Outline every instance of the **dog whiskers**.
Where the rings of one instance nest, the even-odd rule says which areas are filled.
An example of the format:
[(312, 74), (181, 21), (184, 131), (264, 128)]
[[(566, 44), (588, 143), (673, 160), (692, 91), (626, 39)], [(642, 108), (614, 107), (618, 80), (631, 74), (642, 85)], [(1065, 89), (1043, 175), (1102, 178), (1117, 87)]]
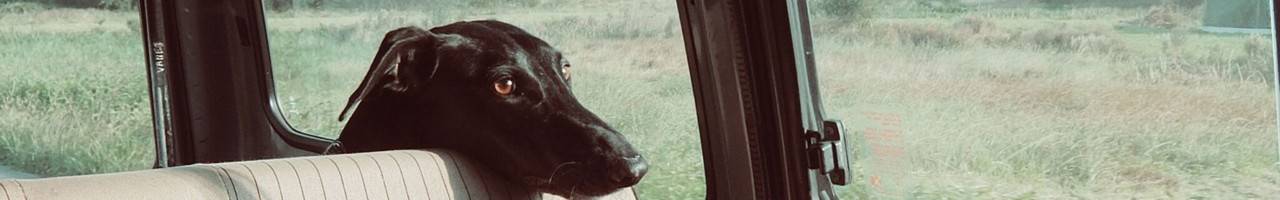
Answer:
[(579, 180), (572, 185), (569, 194), (569, 200), (573, 200), (574, 198), (579, 197), (576, 192), (576, 188), (581, 184), (581, 180)]
[(553, 184), (554, 182), (554, 178), (560, 173), (558, 173), (562, 168), (576, 164), (578, 164), (578, 162), (566, 162), (558, 165), (557, 166), (552, 172), (549, 176), (546, 181), (547, 184)]

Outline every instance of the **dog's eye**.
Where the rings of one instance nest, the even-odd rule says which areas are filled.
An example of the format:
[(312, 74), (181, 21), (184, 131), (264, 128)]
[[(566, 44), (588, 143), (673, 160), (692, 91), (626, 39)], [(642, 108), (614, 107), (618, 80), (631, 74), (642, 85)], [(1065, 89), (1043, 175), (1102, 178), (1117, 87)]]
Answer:
[(569, 80), (571, 79), (571, 75), (569, 69), (570, 69), (570, 65), (569, 64), (565, 64), (562, 68), (562, 73), (564, 77), (565, 80)]
[(504, 78), (502, 79), (496, 80), (493, 84), (494, 91), (501, 96), (506, 96), (511, 94), (515, 90), (515, 85), (513, 81), (509, 78)]

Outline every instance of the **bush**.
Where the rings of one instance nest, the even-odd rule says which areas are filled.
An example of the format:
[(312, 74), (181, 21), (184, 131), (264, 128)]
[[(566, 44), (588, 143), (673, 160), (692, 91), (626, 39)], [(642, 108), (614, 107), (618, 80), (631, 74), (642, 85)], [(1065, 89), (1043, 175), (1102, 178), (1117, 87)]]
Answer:
[(941, 48), (950, 48), (970, 46), (999, 46), (1008, 45), (1013, 36), (1009, 31), (1002, 28), (992, 21), (983, 17), (968, 16), (950, 25), (939, 23), (889, 23), (878, 25), (867, 26), (865, 31), (873, 41), (886, 42), (891, 45), (902, 45)]
[(1112, 31), (1106, 27), (1091, 27), (1087, 26), (1069, 27), (1065, 25), (1060, 26), (1051, 26), (1023, 32), (1019, 37), (1026, 43), (1038, 48), (1072, 52), (1076, 52), (1085, 53), (1089, 52), (1107, 54), (1125, 50), (1124, 43), (1116, 39)]
[(19, 11), (28, 12), (38, 10), (44, 10), (50, 7), (75, 8), (101, 8), (117, 10), (122, 9), (132, 9), (136, 8), (137, 0), (0, 0), (0, 11), (8, 12), (9, 11)]
[(539, 0), (467, 0), (467, 2), (470, 6), (477, 7), (490, 7), (513, 6), (536, 6), (544, 3)]
[(1273, 81), (1275, 75), (1273, 55), (1276, 55), (1270, 38), (1266, 36), (1252, 35), (1243, 44), (1245, 54), (1233, 60), (1238, 67), (1241, 74), (1249, 74), (1245, 79), (1260, 79), (1269, 84)]
[(0, 13), (23, 13), (40, 11), (49, 9), (43, 4), (31, 2), (10, 2), (0, 5)]
[(1149, 7), (1164, 4), (1174, 4), (1183, 8), (1194, 8), (1204, 4), (1205, 0), (1035, 0), (1035, 2), (1050, 8), (1081, 7), (1109, 7), (1134, 8)]
[(126, 1), (133, 2), (133, 0), (0, 0), (0, 4), (17, 3), (21, 2), (32, 3), (37, 3), (54, 7), (75, 8), (101, 8), (109, 2), (114, 1)]
[(100, 0), (41, 0), (37, 2), (41, 2), (49, 5), (53, 5), (59, 7), (84, 8), (94, 8), (100, 6)]
[(1204, 4), (1206, 0), (1171, 0), (1169, 1), (1183, 8), (1189, 9), (1198, 7)]
[(988, 19), (980, 17), (970, 16), (964, 18), (953, 25), (955, 31), (966, 36), (973, 42), (990, 45), (1000, 45), (1008, 43), (1012, 36), (1008, 31), (998, 27), (995, 23)]
[(819, 14), (825, 16), (839, 19), (840, 21), (851, 22), (864, 22), (876, 13), (876, 0), (819, 0), (814, 2), (813, 6), (811, 8)]
[(1191, 25), (1195, 21), (1188, 13), (1193, 12), (1192, 10), (1175, 3), (1169, 2), (1152, 6), (1142, 18), (1130, 22), (1128, 23), (1149, 27), (1168, 29), (1172, 29)]
[(137, 0), (102, 0), (99, 4), (100, 7), (113, 10), (136, 10), (138, 5)]
[(273, 11), (280, 12), (284, 12), (289, 10), (293, 8), (293, 0), (270, 0), (270, 2), (265, 6), (269, 9)]
[(1145, 27), (1166, 29), (1170, 30), (1197, 26), (1198, 19), (1201, 18), (1198, 14), (1204, 11), (1199, 7), (1203, 4), (1203, 0), (1169, 0), (1162, 3), (1153, 5), (1140, 17), (1135, 19), (1122, 21), (1123, 24)]
[(351, 10), (372, 11), (393, 10), (406, 11), (425, 12), (435, 14), (435, 13), (458, 12), (457, 8), (467, 5), (469, 1), (445, 0), (379, 0), (375, 1), (363, 0), (295, 0), (295, 4), (300, 7), (309, 7), (313, 9), (340, 10)]
[(1093, 1), (1085, 0), (1039, 0), (1037, 1), (1047, 7), (1054, 8), (1059, 8), (1071, 6), (1083, 6), (1095, 3)]
[(960, 31), (956, 31), (941, 25), (929, 24), (922, 25), (914, 24), (907, 24), (890, 24), (883, 27), (884, 39), (897, 42), (899, 44), (914, 46), (942, 48), (950, 48), (961, 47), (965, 45), (969, 42), (969, 38)]
[(969, 10), (968, 6), (967, 6), (959, 0), (916, 0), (916, 4), (921, 7), (933, 12), (950, 13), (959, 13), (964, 12)]
[(323, 7), (325, 3), (325, 1), (323, 0), (312, 0), (307, 4), (309, 8), (313, 9), (317, 9)]

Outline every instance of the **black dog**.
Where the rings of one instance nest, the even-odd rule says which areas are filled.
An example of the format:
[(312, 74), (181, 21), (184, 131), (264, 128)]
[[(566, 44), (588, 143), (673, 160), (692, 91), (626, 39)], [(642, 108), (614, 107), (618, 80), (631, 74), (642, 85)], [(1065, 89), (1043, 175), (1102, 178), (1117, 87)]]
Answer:
[(496, 21), (473, 21), (454, 23), (427, 31), (414, 27), (400, 28), (387, 33), (363, 82), (351, 97), (339, 120), (355, 105), (359, 105), (338, 139), (342, 152), (360, 152), (399, 149), (439, 148), (453, 150), (475, 159), (509, 178), (545, 192), (565, 196), (599, 196), (636, 184), (647, 171), (647, 163), (619, 133), (581, 105), (570, 91), (569, 64), (560, 52), (542, 40), (512, 25)]

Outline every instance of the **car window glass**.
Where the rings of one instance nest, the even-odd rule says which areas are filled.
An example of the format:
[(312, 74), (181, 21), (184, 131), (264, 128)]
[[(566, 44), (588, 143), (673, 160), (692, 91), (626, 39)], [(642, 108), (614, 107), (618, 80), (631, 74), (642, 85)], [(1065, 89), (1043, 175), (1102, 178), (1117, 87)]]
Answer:
[(705, 188), (696, 116), (684, 46), (674, 1), (484, 0), (438, 1), (383, 0), (371, 1), (341, 0), (265, 1), (266, 19), (273, 74), (280, 110), (292, 127), (308, 134), (334, 138), (341, 132), (345, 122), (338, 121), (339, 114), (367, 71), (384, 34), (395, 28), (412, 25), (426, 29), (464, 20), (494, 19), (515, 25), (546, 41), (563, 53), (571, 63), (572, 92), (582, 104), (624, 135), (650, 162), (649, 172), (636, 188), (639, 197), (655, 199), (703, 199)]
[(1277, 161), (1275, 63), (1269, 1), (1138, 0), (1126, 1), (1063, 0), (1059, 1), (931, 0), (891, 1), (867, 0), (811, 0), (809, 7), (824, 107), (829, 117), (845, 119), (853, 144), (856, 183), (840, 189), (842, 197), (858, 199), (1180, 199), (1215, 198), (1238, 199), (1274, 197), (1280, 193), (1275, 165)]

